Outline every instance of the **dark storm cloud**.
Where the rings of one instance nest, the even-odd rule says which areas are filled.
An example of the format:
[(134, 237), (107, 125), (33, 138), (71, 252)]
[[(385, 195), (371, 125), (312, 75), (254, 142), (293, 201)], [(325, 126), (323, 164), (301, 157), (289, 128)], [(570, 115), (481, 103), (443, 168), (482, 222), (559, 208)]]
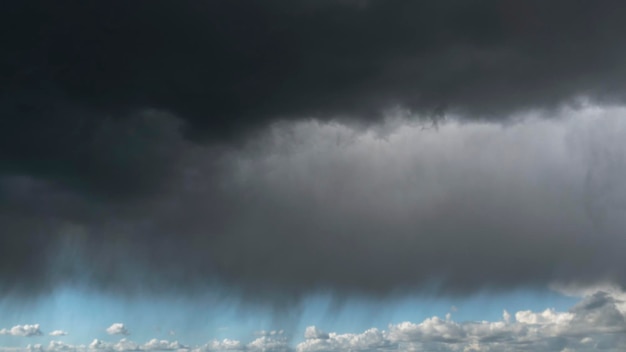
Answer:
[[(603, 99), (623, 97), (625, 50), (622, 44), (626, 6), (620, 1), (457, 1), (405, 1), (401, 0), (371, 1), (286, 1), (208, 1), (6, 2), (1, 8), (3, 54), (1, 60), (2, 91), (56, 101), (60, 94), (79, 106), (100, 111), (126, 111), (139, 108), (166, 109), (191, 122), (191, 132), (225, 138), (259, 126), (272, 119), (299, 117), (312, 114), (321, 117), (338, 115), (375, 116), (390, 105), (400, 105), (423, 111), (460, 110), (485, 118), (513, 109), (557, 104), (581, 94)], [(28, 99), (17, 106), (23, 110), (42, 109), (41, 99)], [(31, 114), (27, 119), (35, 125), (46, 117)]]
[(398, 106), (438, 116), (450, 111), (479, 118), (500, 118), (517, 109), (555, 106), (580, 96), (607, 101), (622, 98), (626, 51), (621, 43), (626, 8), (621, 1), (374, 1), (286, 1), (135, 1), (79, 2), (16, 1), (4, 3), (0, 9), (0, 83), (0, 156), (3, 170), (13, 173), (31, 173), (99, 193), (123, 195), (146, 192), (167, 178), (163, 164), (151, 160), (139, 139), (106, 155), (91, 155), (104, 152), (108, 136), (92, 141), (103, 123), (112, 126), (146, 109), (164, 110), (181, 118), (187, 137), (225, 141), (237, 140), (275, 120), (308, 117), (328, 119), (340, 116), (369, 121), (382, 116), (384, 110)]
[[(488, 286), (503, 287), (606, 276), (624, 283), (623, 276), (615, 268), (620, 246), (624, 165), (620, 134), (605, 125), (587, 139), (572, 144), (589, 159), (571, 161), (572, 154), (550, 155), (551, 135), (543, 135), (538, 161), (521, 167), (510, 158), (531, 158), (492, 132), (486, 132), (493, 142), (472, 151), (435, 140), (448, 138), (471, 144), (482, 136), (471, 123), (467, 132), (445, 135), (429, 134), (424, 146), (407, 141), (388, 145), (362, 141), (362, 132), (335, 125), (300, 125), (300, 119), (315, 117), (321, 122), (343, 117), (375, 124), (392, 108), (407, 109), (427, 116), (453, 112), (469, 119), (504, 119), (516, 111), (557, 107), (583, 97), (595, 103), (620, 102), (624, 93), (626, 5), (619, 1), (207, 1), (7, 2), (0, 5), (0, 224), (0, 286), (6, 290), (37, 293), (63, 283), (85, 283), (113, 291), (151, 288), (184, 290), (218, 281), (260, 291), (298, 293), (318, 288), (386, 294), (398, 289), (439, 282), (447, 292), (462, 293)], [(530, 148), (533, 133), (523, 134), (522, 142)], [(417, 147), (433, 154), (405, 154)], [(491, 162), (480, 155), (500, 151)], [(594, 242), (586, 235), (599, 234)]]
[[(47, 178), (24, 174), (2, 177), (3, 222), (11, 233), (2, 237), (3, 288), (34, 293), (62, 284), (80, 284), (114, 292), (198, 292), (215, 284), (239, 289), (249, 299), (290, 298), (318, 290), (379, 295), (437, 287), (445, 294), (465, 294), (482, 289), (505, 289), (561, 282), (586, 284), (602, 280), (625, 284), (623, 235), (626, 192), (621, 181), (626, 175), (624, 109), (567, 111), (549, 120), (527, 118), (524, 122), (505, 127), (494, 124), (444, 122), (435, 130), (399, 123), (389, 134), (312, 121), (276, 124), (237, 149), (219, 150), (185, 140), (180, 132), (170, 132), (177, 118), (149, 111), (117, 126), (110, 138), (133, 150), (124, 137), (131, 126), (158, 136), (141, 144), (147, 154), (170, 155), (175, 162), (165, 165), (167, 181), (154, 192), (126, 197), (107, 197)], [(133, 179), (130, 171), (119, 168), (120, 174)], [(111, 154), (122, 146), (110, 143)]]

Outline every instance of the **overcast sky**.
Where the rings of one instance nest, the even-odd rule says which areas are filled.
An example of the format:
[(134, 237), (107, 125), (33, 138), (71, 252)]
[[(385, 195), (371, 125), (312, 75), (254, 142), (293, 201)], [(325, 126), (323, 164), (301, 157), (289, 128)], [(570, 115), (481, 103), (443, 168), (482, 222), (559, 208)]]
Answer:
[[(626, 286), (626, 45), (626, 4), (617, 0), (275, 0), (115, 1), (11, 1), (0, 6), (0, 346), (49, 350), (113, 350), (388, 351), (570, 351), (623, 350), (626, 345), (622, 287)], [(323, 309), (333, 316), (370, 318), (318, 320), (314, 313)], [(91, 306), (106, 307), (106, 318), (95, 318)], [(208, 309), (214, 312), (208, 321), (190, 317)], [(136, 320), (152, 311), (158, 323)], [(183, 320), (187, 333), (174, 343)], [(413, 307), (435, 307), (407, 315)], [(152, 335), (154, 326), (169, 326)], [(218, 328), (229, 325), (232, 335)]]

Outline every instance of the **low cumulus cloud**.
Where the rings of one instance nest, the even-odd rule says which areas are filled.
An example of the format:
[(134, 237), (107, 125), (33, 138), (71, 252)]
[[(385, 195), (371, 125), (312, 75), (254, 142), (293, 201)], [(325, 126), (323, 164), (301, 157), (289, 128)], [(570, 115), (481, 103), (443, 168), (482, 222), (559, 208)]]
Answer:
[(160, 340), (156, 339), (152, 339), (145, 343), (143, 347), (145, 350), (154, 351), (178, 351), (184, 349), (186, 346), (182, 344), (177, 341)]
[(49, 333), (50, 336), (65, 336), (69, 334), (65, 331), (61, 330), (55, 330)]
[(26, 324), (24, 325), (16, 325), (9, 329), (6, 328), (0, 329), (0, 335), (4, 335), (21, 336), (25, 337), (40, 336), (44, 334), (40, 329), (40, 324)]
[(131, 334), (129, 332), (123, 323), (114, 323), (106, 329), (106, 332), (110, 335), (127, 335)]
[(419, 323), (407, 322), (389, 325), (387, 330), (370, 329), (361, 333), (344, 334), (332, 333), (322, 337), (308, 336), (305, 341), (296, 346), (297, 352), (330, 351), (387, 351), (391, 350), (410, 351), (587, 351), (600, 349), (614, 351), (618, 351), (626, 347), (624, 311), (618, 309), (612, 296), (604, 292), (598, 292), (593, 295), (586, 297), (566, 312), (559, 312), (549, 308), (542, 312), (518, 311), (513, 316), (504, 310), (502, 321), (483, 321), (457, 322), (448, 317), (444, 319), (434, 316)]
[[(614, 295), (603, 291), (598, 291), (582, 298), (567, 311), (560, 311), (550, 308), (540, 311), (523, 310), (511, 313), (504, 311), (501, 321), (456, 321), (449, 315), (444, 318), (433, 316), (416, 323), (408, 321), (390, 324), (386, 329), (371, 328), (362, 332), (350, 333), (326, 332), (315, 326), (307, 327), (300, 342), (291, 343), (284, 334), (278, 331), (264, 333), (248, 343), (232, 339), (214, 340), (202, 345), (188, 345), (175, 341), (152, 339), (142, 344), (124, 338), (117, 342), (109, 342), (97, 339), (86, 345), (73, 345), (53, 340), (47, 345), (30, 345), (26, 350), (51, 352), (62, 351), (163, 351), (208, 352), (233, 351), (264, 352), (301, 352), (390, 351), (493, 352), (498, 351), (511, 352), (534, 351), (538, 352), (589, 351), (603, 350), (609, 352), (623, 351), (626, 347), (626, 310), (621, 306), (623, 302)], [(3, 352), (14, 351), (9, 348), (0, 348)], [(617, 296), (624, 295), (621, 291)]]
[(282, 334), (266, 335), (259, 337), (246, 344), (237, 340), (226, 339), (220, 340), (214, 340), (199, 346), (191, 346), (175, 341), (152, 339), (143, 344), (137, 343), (125, 338), (117, 342), (108, 342), (98, 339), (94, 339), (88, 346), (81, 345), (73, 346), (52, 341), (45, 351), (61, 351), (65, 348), (74, 348), (80, 351), (84, 350), (119, 351), (171, 351), (204, 352), (235, 351), (266, 352), (274, 351), (279, 352), (285, 352), (293, 350), (288, 343), (287, 339)]

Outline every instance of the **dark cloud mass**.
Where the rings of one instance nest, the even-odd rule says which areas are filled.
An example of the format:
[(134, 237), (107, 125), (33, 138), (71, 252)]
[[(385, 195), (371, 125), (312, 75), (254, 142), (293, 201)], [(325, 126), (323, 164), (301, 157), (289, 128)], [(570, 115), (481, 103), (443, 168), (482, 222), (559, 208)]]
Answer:
[[(626, 8), (621, 1), (408, 1), (272, 0), (268, 1), (208, 1), (10, 2), (2, 5), (2, 92), (28, 96), (16, 108), (33, 112), (47, 107), (45, 102), (63, 97), (80, 108), (119, 113), (148, 107), (169, 110), (191, 123), (191, 132), (224, 138), (263, 124), (272, 119), (298, 117), (305, 115), (332, 116), (337, 114), (376, 115), (392, 103), (420, 110), (435, 110), (445, 107), (487, 117), (506, 110), (557, 104), (580, 94), (602, 99), (623, 97), (624, 49), (621, 44)], [(29, 118), (34, 122), (43, 117), (34, 113)]]
[[(617, 118), (625, 95), (626, 47), (622, 44), (626, 26), (626, 7), (622, 1), (403, 1), (399, 0), (183, 1), (13, 1), (0, 4), (0, 289), (22, 293), (40, 293), (61, 284), (86, 284), (113, 291), (189, 291), (218, 281), (252, 292), (299, 294), (317, 289), (382, 294), (439, 283), (445, 293), (464, 293), (486, 287), (503, 288), (562, 281), (626, 280), (620, 271), (625, 195), (621, 180), (626, 174), (623, 137), (626, 127)], [(411, 116), (442, 116), (441, 130), (392, 126), (388, 116), (404, 111)], [(514, 114), (538, 110), (539, 120), (503, 128)], [(585, 116), (599, 113), (576, 104), (585, 101), (594, 106), (615, 105), (602, 111), (601, 123), (590, 123)], [(371, 131), (379, 125), (392, 130), (381, 137)], [(442, 119), (445, 115), (461, 116), (462, 123)], [(363, 122), (353, 129), (344, 122)], [(555, 114), (555, 122), (540, 120)]]

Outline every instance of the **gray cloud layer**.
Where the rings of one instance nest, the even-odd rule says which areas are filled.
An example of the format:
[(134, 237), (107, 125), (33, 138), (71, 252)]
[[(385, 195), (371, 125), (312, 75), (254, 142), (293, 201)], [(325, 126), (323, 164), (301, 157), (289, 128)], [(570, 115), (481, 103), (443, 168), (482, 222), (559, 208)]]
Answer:
[(170, 128), (173, 118), (150, 111), (132, 121), (101, 128), (102, 138), (117, 142), (103, 144), (105, 158), (125, 149), (131, 159), (135, 140), (143, 138), (141, 155), (155, 155), (136, 164), (131, 160), (118, 172), (131, 179), (157, 168), (165, 169), (159, 191), (129, 199), (86, 194), (79, 188), (28, 175), (2, 177), (4, 220), (14, 235), (2, 237), (2, 261), (18, 265), (2, 265), (5, 289), (31, 288), (37, 291), (58, 283), (86, 283), (105, 290), (127, 291), (150, 288), (152, 292), (185, 291), (219, 281), (261, 297), (263, 292), (297, 294), (323, 289), (346, 293), (387, 294), (407, 289), (438, 288), (446, 294), (463, 294), (484, 288), (510, 288), (526, 285), (544, 285), (554, 282), (594, 282), (602, 279), (625, 284), (623, 242), (626, 157), (624, 109), (589, 106), (580, 110), (564, 109), (550, 119), (528, 116), (513, 124), (464, 123), (452, 119), (432, 129), (406, 123), (403, 116), (390, 119), (382, 129), (356, 129), (336, 123), (305, 122), (276, 124), (239, 149), (220, 150), (191, 143)]

